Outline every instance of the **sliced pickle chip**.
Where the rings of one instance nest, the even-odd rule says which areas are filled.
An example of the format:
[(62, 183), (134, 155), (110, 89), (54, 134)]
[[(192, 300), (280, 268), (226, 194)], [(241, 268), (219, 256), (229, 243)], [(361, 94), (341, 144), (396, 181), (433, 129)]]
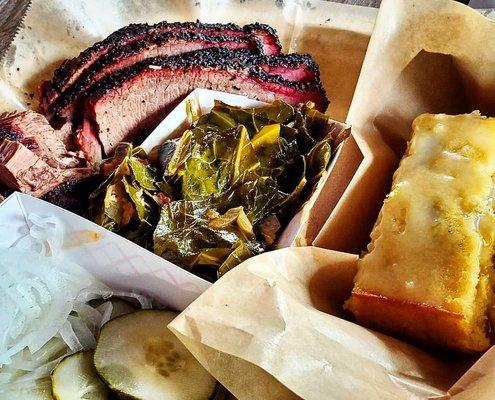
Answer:
[(81, 351), (62, 359), (51, 374), (53, 396), (57, 400), (104, 400), (108, 399), (108, 391), (105, 385), (99, 378), (93, 364), (93, 351)]
[(155, 310), (142, 310), (133, 313), (124, 315), (108, 322), (102, 328), (95, 353), (94, 362), (99, 375), (107, 384), (111, 390), (116, 392), (121, 396), (142, 400), (180, 400), (184, 399), (193, 400), (209, 400), (214, 394), (218, 383), (201, 365), (166, 326), (177, 316), (175, 312)]

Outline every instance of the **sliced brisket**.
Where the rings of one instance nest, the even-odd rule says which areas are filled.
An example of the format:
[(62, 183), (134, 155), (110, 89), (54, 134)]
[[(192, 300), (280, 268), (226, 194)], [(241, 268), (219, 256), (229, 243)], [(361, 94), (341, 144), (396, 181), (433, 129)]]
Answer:
[(94, 175), (89, 177), (81, 179), (69, 179), (54, 188), (50, 191), (43, 195), (42, 199), (65, 209), (73, 212), (84, 217), (88, 216), (90, 204), (89, 198), (89, 194), (95, 190), (101, 182), (101, 177)]
[(275, 56), (249, 57), (253, 60), (253, 66), (262, 68), (268, 75), (278, 75), (285, 79), (290, 81), (303, 82), (315, 81), (320, 79), (318, 66), (309, 54), (304, 54), (292, 53), (290, 54), (282, 54)]
[(172, 31), (160, 33), (155, 36), (146, 38), (130, 44), (116, 46), (95, 61), (69, 86), (46, 108), (46, 114), (51, 119), (71, 120), (75, 114), (78, 101), (81, 95), (85, 93), (89, 87), (97, 81), (114, 72), (149, 58), (160, 56), (171, 56), (213, 47), (222, 47), (234, 50), (244, 49), (256, 54), (261, 46), (259, 40), (247, 37), (215, 36), (209, 36), (192, 32), (176, 32)]
[(55, 187), (62, 182), (62, 178), (57, 169), (50, 166), (39, 156), (19, 142), (6, 139), (0, 142), (0, 182), (10, 188), (34, 195), (39, 196), (45, 193)]
[(45, 117), (31, 111), (7, 114), (0, 118), (0, 183), (10, 188), (37, 196), (41, 196), (67, 179), (79, 179), (90, 174), (93, 169), (86, 167), (86, 161), (80, 152), (68, 150), (66, 146), (70, 141), (70, 131), (66, 125), (60, 130), (54, 130), (49, 124)]
[(233, 24), (205, 24), (197, 22), (183, 22), (169, 23), (165, 21), (154, 25), (142, 24), (132, 24), (122, 28), (113, 33), (105, 39), (96, 43), (91, 47), (85, 50), (77, 57), (66, 61), (54, 72), (54, 76), (51, 82), (43, 82), (42, 87), (41, 107), (47, 113), (51, 105), (59, 95), (78, 79), (81, 74), (91, 66), (94, 62), (117, 46), (124, 46), (147, 38), (151, 38), (165, 32), (190, 32), (210, 36), (228, 36), (233, 38), (257, 40), (261, 47), (260, 51), (266, 54), (278, 54), (282, 50), (275, 31), (267, 25), (257, 24), (246, 25), (242, 28)]
[(249, 41), (226, 37), (211, 37), (190, 33), (182, 33), (168, 32), (151, 39), (138, 42), (126, 46), (116, 47), (97, 61), (86, 71), (80, 77), (76, 82), (57, 98), (50, 110), (48, 117), (65, 120), (71, 120), (80, 113), (81, 98), (93, 84), (112, 73), (149, 58), (182, 54), (197, 50), (218, 47), (243, 51), (247, 54), (243, 59), (246, 63), (253, 62), (256, 67), (261, 67), (268, 75), (279, 75), (288, 80), (303, 82), (318, 79), (319, 75), (318, 67), (310, 55), (302, 54), (295, 54), (274, 56), (248, 57), (252, 52)]
[(56, 158), (66, 152), (64, 140), (68, 140), (64, 131), (54, 131), (44, 116), (32, 111), (24, 111), (26, 112), (3, 114), (0, 118), (0, 142), (4, 139), (19, 142), (38, 156), (46, 156), (46, 161), (54, 166)]
[(104, 154), (110, 154), (119, 141), (133, 141), (136, 137), (153, 129), (182, 98), (195, 88), (206, 88), (245, 95), (251, 98), (269, 102), (279, 97), (292, 104), (313, 101), (319, 110), (325, 110), (328, 104), (328, 100), (316, 72), (314, 80), (304, 82), (290, 81), (278, 75), (269, 75), (260, 65), (281, 66), (289, 56), (278, 55), (269, 60), (264, 56), (256, 56), (218, 48), (198, 51), (187, 55), (151, 58), (115, 73), (96, 83), (87, 94), (88, 98), (85, 103), (85, 118), (93, 123), (87, 125), (84, 133), (86, 137), (96, 136), (102, 145)]

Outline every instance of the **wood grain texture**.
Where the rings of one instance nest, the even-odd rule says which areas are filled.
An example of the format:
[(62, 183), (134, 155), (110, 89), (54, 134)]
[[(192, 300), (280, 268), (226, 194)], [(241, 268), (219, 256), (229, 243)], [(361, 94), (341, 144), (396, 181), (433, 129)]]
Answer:
[(30, 0), (0, 0), (0, 59), (1, 59), (14, 37), (30, 4)]

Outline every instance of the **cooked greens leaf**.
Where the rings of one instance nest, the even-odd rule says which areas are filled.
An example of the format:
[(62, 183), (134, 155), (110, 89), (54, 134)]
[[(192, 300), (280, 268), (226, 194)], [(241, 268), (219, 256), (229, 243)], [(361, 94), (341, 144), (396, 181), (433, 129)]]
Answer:
[(119, 229), (128, 224), (134, 214), (134, 208), (132, 204), (125, 195), (125, 190), (122, 182), (117, 181), (107, 186), (106, 192), (103, 201), (103, 206), (101, 212), (99, 213), (95, 222), (110, 230)]
[(128, 160), (128, 165), (132, 172), (133, 179), (143, 188), (149, 190), (155, 190), (155, 185), (154, 176), (152, 171), (149, 165), (144, 164), (142, 160), (135, 157), (130, 157)]
[(255, 255), (248, 247), (244, 242), (238, 242), (233, 250), (230, 254), (221, 265), (218, 271), (219, 277), (223, 275), (230, 270), (249, 258)]
[(158, 159), (164, 178), (172, 176), (175, 174), (180, 174), (179, 171), (183, 166), (189, 155), (192, 133), (190, 130), (186, 130), (178, 141), (170, 140), (163, 143), (158, 150)]
[(142, 188), (135, 187), (134, 185), (129, 183), (127, 178), (123, 176), (122, 180), (125, 190), (130, 198), (134, 204), (138, 217), (141, 222), (148, 223), (147, 219), (149, 215), (149, 206), (145, 198), (144, 191)]
[(228, 248), (208, 248), (201, 251), (197, 259), (197, 265), (207, 265), (220, 266), (233, 250), (230, 247)]
[[(223, 250), (214, 251), (211, 249), (232, 249), (237, 242), (246, 240), (246, 235), (241, 230), (237, 224), (219, 224), (219, 226), (209, 226), (210, 218), (212, 214), (209, 203), (205, 201), (196, 201), (178, 200), (163, 206), (158, 224), (154, 233), (154, 249), (155, 253), (180, 264), (190, 269), (197, 265), (199, 260), (205, 261), (205, 257), (219, 257)], [(261, 246), (253, 241), (253, 249)], [(208, 252), (199, 257), (207, 248)]]
[(105, 182), (90, 196), (95, 205), (97, 222), (137, 242), (147, 245), (152, 241), (155, 253), (199, 274), (213, 271), (222, 275), (246, 259), (262, 252), (274, 244), (281, 229), (308, 199), (329, 164), (333, 150), (348, 134), (348, 128), (316, 110), (313, 103), (292, 106), (281, 100), (277, 100), (261, 108), (241, 108), (218, 101), (210, 112), (200, 116), (198, 107), (192, 103), (186, 103), (186, 111), (192, 124), (179, 139), (166, 140), (148, 156), (140, 149), (124, 143), (118, 146), (114, 157), (103, 162), (101, 169)]
[(114, 169), (99, 188), (90, 195), (95, 222), (112, 231), (117, 232), (142, 245), (148, 245), (151, 239), (151, 235), (157, 221), (160, 205), (169, 200), (167, 194), (161, 191), (156, 181), (156, 171), (148, 162), (141, 148), (133, 148), (129, 143), (122, 143), (117, 147), (114, 157), (104, 161), (103, 165), (112, 166)]
[(262, 147), (266, 147), (271, 146), (278, 144), (280, 136), (280, 130), (281, 124), (272, 124), (270, 125), (266, 125), (261, 128), (254, 136), (251, 141), (253, 146), (255, 150), (257, 150)]
[(322, 176), (326, 169), (331, 157), (331, 147), (329, 143), (325, 141), (319, 143), (314, 147), (310, 151), (307, 158), (307, 171), (306, 175), (309, 182), (313, 182), (317, 180)]
[(220, 129), (225, 130), (231, 129), (235, 127), (237, 125), (236, 122), (229, 114), (222, 111), (218, 109), (213, 109), (210, 114), (209, 118), (209, 122), (218, 126)]
[(213, 196), (219, 192), (218, 183), (218, 169), (213, 167), (211, 164), (201, 158), (191, 157), (186, 162), (184, 173), (182, 179), (182, 191), (184, 199), (189, 200), (199, 200)]
[(214, 215), (212, 219), (210, 215), (206, 215), (211, 218), (208, 223), (209, 226), (214, 229), (223, 229), (231, 225), (237, 225), (240, 231), (247, 236), (253, 236), (253, 227), (242, 206), (230, 209), (222, 215)]
[(249, 137), (246, 129), (244, 126), (240, 125), (237, 131), (237, 144), (235, 150), (232, 166), (233, 170), (231, 183), (234, 185), (239, 178), (242, 181), (246, 173), (256, 170), (260, 165)]
[(186, 112), (188, 121), (190, 124), (196, 121), (200, 116), (200, 111), (199, 107), (195, 101), (191, 99), (188, 99), (185, 104), (186, 108)]

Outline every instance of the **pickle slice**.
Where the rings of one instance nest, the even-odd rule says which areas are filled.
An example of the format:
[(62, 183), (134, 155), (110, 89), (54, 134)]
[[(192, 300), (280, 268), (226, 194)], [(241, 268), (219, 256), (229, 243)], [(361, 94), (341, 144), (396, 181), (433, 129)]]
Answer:
[(93, 351), (83, 351), (73, 354), (61, 360), (51, 374), (53, 396), (57, 400), (108, 400), (108, 391), (105, 385), (99, 378), (93, 364)]
[(155, 310), (142, 310), (133, 313), (124, 315), (112, 320), (105, 324), (101, 330), (94, 357), (94, 363), (99, 375), (107, 384), (111, 390), (116, 392), (122, 397), (143, 400), (152, 400), (156, 399), (165, 400), (208, 400), (213, 396), (216, 390), (217, 382), (201, 365), (166, 326), (177, 316), (175, 312)]

